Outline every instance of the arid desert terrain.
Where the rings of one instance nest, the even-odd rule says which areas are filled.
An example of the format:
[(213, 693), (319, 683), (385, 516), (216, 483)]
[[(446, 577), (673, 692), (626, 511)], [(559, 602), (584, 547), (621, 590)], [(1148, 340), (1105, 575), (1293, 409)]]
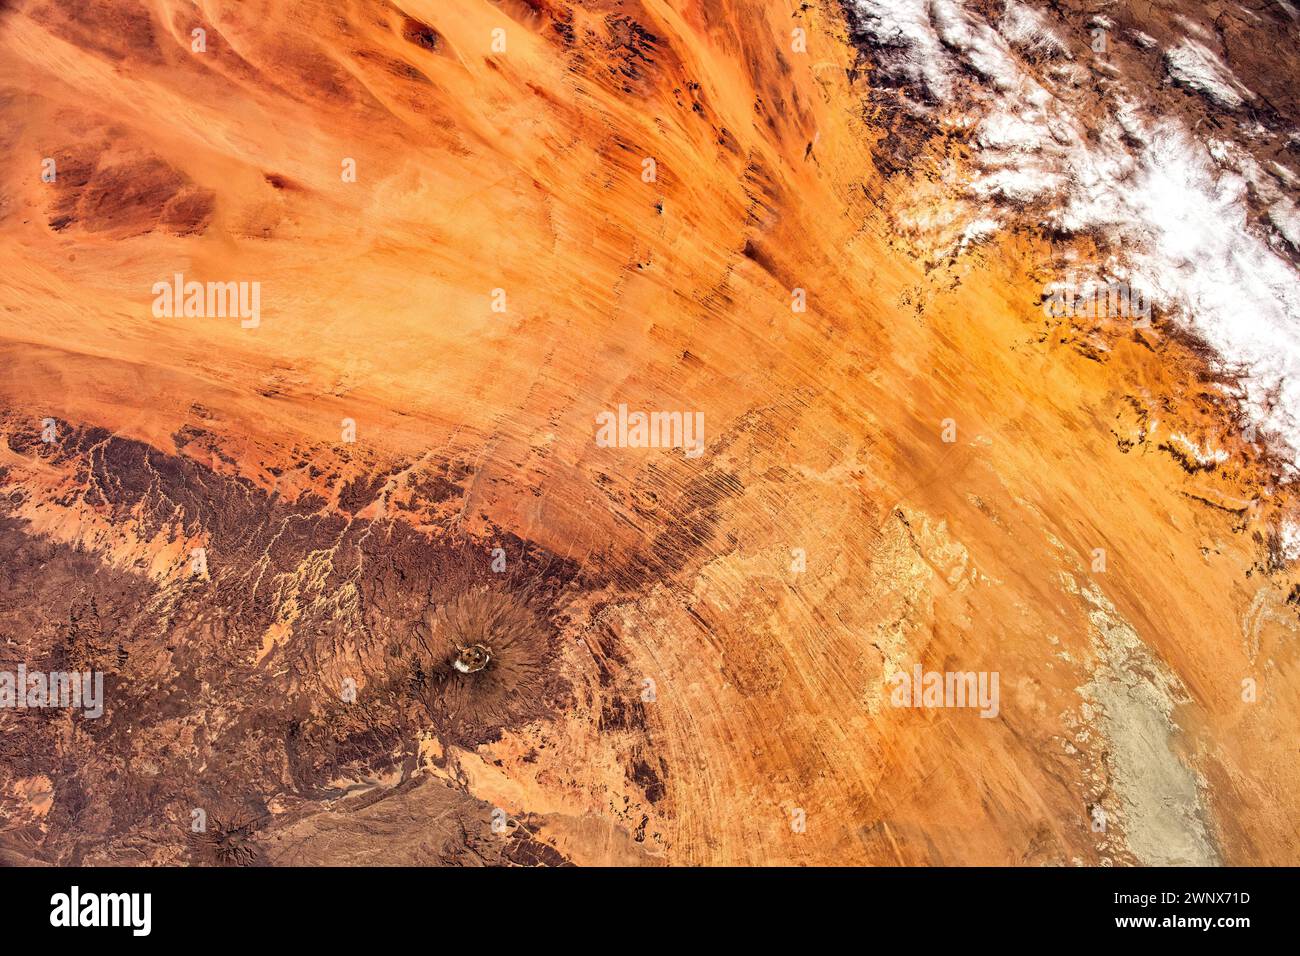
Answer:
[[(11, 865), (1300, 865), (1300, 12), (1286, 0), (197, 0), (14, 0), (0, 4), (0, 797), (0, 863)], [(100, 675), (98, 706), (25, 705), (29, 675)]]

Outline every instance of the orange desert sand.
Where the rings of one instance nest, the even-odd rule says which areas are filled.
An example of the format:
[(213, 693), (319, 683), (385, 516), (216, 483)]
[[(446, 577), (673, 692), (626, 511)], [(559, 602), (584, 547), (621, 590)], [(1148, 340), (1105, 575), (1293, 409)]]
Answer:
[[(0, 252), (6, 267), (0, 294), (0, 668), (103, 671), (105, 716), (0, 710), (0, 860), (11, 863), (1039, 864), (1300, 864), (1300, 577), (1279, 541), (1297, 498), (1278, 457), (1250, 440), (1206, 352), (1160, 317), (1150, 326), (1044, 316), (1041, 291), (1063, 254), (1091, 255), (1091, 239), (1017, 227), (938, 257), (897, 225), (904, 205), (940, 220), (972, 155), (956, 136), (919, 137), (894, 126), (840, 4), (720, 0), (353, 2), (17, 1), (0, 10)], [(619, 408), (703, 414), (703, 453), (598, 444), (596, 417)], [(997, 715), (970, 708), (895, 706), (893, 676), (923, 671), (997, 673)], [(155, 315), (155, 283), (259, 283), (259, 317)], [(1198, 435), (1226, 453), (1205, 464), (1172, 435)], [(450, 662), (480, 642), (494, 659), (470, 674)]]

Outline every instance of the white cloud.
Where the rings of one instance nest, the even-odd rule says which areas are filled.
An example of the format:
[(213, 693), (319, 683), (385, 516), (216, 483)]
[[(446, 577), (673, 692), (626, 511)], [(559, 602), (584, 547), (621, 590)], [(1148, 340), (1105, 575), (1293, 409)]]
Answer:
[(1166, 51), (1165, 56), (1166, 71), (1173, 82), (1206, 96), (1224, 108), (1235, 109), (1254, 96), (1208, 48), (1191, 39), (1184, 39), (1180, 44)]
[[(1019, 0), (1010, 5), (997, 30), (952, 0), (856, 0), (856, 7), (894, 76), (919, 84), (972, 129), (977, 171), (968, 183), (968, 224), (953, 223), (964, 244), (985, 237), (1000, 205), (1033, 203), (1047, 225), (1066, 233), (1103, 232), (1119, 251), (1119, 261), (1094, 265), (1094, 272), (1123, 277), (1150, 294), (1158, 306), (1213, 347), (1227, 367), (1242, 373), (1246, 408), (1259, 423), (1290, 446), (1293, 460), (1300, 451), (1300, 276), (1253, 221), (1248, 197), (1262, 198), (1276, 232), (1293, 245), (1300, 236), (1300, 214), (1243, 149), (1199, 140), (1175, 119), (1149, 114), (1122, 93), (1122, 82), (1107, 80), (1109, 112), (1101, 121), (1086, 121), (1055, 95), (1051, 76), (1066, 64), (1047, 68), (1041, 78), (1018, 52), (1038, 28)], [(1239, 104), (1252, 95), (1206, 47), (1187, 38), (1165, 57), (1171, 78), (1224, 104)]]

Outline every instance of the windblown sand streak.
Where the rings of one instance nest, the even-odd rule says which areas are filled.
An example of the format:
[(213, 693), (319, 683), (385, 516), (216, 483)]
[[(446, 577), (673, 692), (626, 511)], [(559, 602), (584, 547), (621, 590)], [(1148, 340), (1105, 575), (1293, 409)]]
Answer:
[[(1237, 409), (1199, 345), (1174, 333), (1045, 320), (1041, 293), (1066, 251), (1048, 235), (1008, 227), (945, 258), (898, 224), (919, 205), (941, 220), (958, 202), (933, 182), (978, 175), (962, 149), (889, 112), (878, 66), (858, 51), (840, 6), (723, 1), (217, 2), (90, 0), (80, 6), (19, 0), (0, 14), (0, 252), (9, 267), (0, 292), (0, 572), (0, 658), (106, 672), (104, 719), (77, 736), (0, 711), (0, 858), (11, 862), (166, 863), (1067, 864), (1197, 862), (1296, 864), (1299, 579), (1280, 538), (1297, 502), (1276, 458), (1238, 436)], [(1000, 674), (998, 713), (889, 705), (889, 677), (913, 669)], [(621, 407), (704, 416), (704, 451), (597, 444), (594, 416)], [(213, 315), (154, 317), (152, 286), (178, 274), (197, 283), (259, 282), (260, 323)], [(1228, 457), (1208, 467), (1168, 435), (1212, 436)], [(457, 672), (455, 655), (481, 643), (494, 657), (482, 672)], [(193, 548), (205, 549), (207, 575), (191, 574)], [(205, 809), (211, 829), (192, 835), (193, 810)]]

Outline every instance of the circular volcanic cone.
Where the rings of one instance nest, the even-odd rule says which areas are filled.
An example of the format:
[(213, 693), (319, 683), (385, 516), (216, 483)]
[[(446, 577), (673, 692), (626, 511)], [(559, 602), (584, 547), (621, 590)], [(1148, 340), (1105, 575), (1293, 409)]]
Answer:
[(429, 607), (416, 624), (412, 653), (403, 654), (411, 683), (438, 731), (448, 742), (472, 747), (496, 739), (502, 729), (548, 714), (555, 693), (550, 670), (554, 633), (552, 627), (521, 598), (507, 591), (481, 586), (464, 591), (441, 604)]
[(213, 866), (257, 866), (266, 864), (262, 852), (256, 841), (256, 834), (266, 819), (266, 814), (256, 814), (246, 810), (236, 810), (228, 814), (214, 813), (208, 817), (202, 830), (188, 833), (191, 852), (198, 863)]

